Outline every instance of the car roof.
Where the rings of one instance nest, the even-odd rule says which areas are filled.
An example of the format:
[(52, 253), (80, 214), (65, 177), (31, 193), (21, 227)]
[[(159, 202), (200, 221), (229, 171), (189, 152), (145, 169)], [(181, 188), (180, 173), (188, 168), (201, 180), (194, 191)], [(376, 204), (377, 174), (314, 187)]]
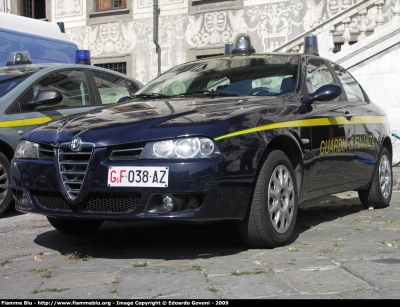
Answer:
[(59, 69), (67, 69), (74, 68), (87, 69), (91, 69), (104, 72), (105, 73), (110, 73), (128, 79), (132, 80), (143, 86), (143, 83), (136, 79), (127, 75), (108, 69), (92, 65), (81, 64), (67, 63), (40, 63), (38, 64), (28, 64), (8, 66), (4, 66), (0, 67), (0, 71), (6, 69), (12, 68), (16, 70), (21, 69), (28, 68), (26, 67), (39, 68), (43, 72), (48, 72)]
[(268, 53), (257, 53), (247, 54), (239, 55), (241, 54), (233, 55), (220, 55), (209, 57), (198, 59), (190, 62), (182, 63), (184, 64), (191, 63), (195, 63), (195, 62), (207, 60), (212, 59), (216, 59), (237, 58), (254, 58), (258, 57), (275, 56), (279, 56), (277, 55), (284, 56), (305, 56), (305, 54), (301, 53), (280, 52), (270, 52)]
[[(255, 53), (242, 55), (238, 54), (234, 55), (231, 54), (227, 55), (220, 55), (209, 57), (207, 57), (187, 62), (180, 64), (177, 65), (172, 67), (163, 73), (166, 73), (178, 67), (181, 67), (187, 65), (206, 62), (209, 61), (221, 59), (221, 60), (225, 60), (229, 58), (235, 59), (236, 58), (261, 58), (271, 56), (295, 56), (300, 57), (309, 56), (311, 55), (301, 53), (279, 52), (272, 52), (268, 53)], [(318, 56), (316, 57), (320, 58), (322, 57)]]

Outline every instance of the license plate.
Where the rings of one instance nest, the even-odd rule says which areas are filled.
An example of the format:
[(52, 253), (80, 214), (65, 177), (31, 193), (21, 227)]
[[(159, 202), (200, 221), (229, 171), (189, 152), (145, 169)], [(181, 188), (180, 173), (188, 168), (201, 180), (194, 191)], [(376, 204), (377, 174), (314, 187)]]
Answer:
[(168, 187), (168, 183), (169, 171), (168, 167), (109, 167), (108, 176), (108, 186), (131, 187)]

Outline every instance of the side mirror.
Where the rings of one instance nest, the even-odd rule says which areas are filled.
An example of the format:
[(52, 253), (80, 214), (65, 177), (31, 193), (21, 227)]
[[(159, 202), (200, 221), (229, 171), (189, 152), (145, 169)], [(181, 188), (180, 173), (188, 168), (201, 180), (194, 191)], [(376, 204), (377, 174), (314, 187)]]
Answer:
[(129, 100), (130, 98), (130, 96), (124, 96), (120, 98), (119, 99), (117, 102), (117, 103), (121, 103)]
[(342, 89), (340, 86), (332, 84), (328, 84), (320, 87), (313, 93), (309, 95), (309, 99), (307, 99), (306, 103), (311, 103), (315, 101), (330, 101), (338, 97), (342, 94)]
[(59, 91), (55, 90), (40, 90), (34, 100), (28, 103), (28, 105), (34, 108), (39, 106), (46, 105), (53, 105), (57, 104), (61, 102), (63, 98), (62, 94)]

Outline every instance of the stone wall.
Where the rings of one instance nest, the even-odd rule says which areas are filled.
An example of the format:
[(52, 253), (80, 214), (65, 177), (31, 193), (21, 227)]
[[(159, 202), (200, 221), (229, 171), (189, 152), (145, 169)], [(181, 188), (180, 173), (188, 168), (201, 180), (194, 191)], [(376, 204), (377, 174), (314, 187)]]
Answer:
[[(349, 8), (362, 0), (294, 0), (281, 1), (265, 0), (229, 0), (221, 1), (159, 0), (159, 43), (161, 47), (161, 73), (173, 66), (206, 55), (223, 54), (224, 44), (233, 40), (238, 33), (244, 32), (251, 35), (257, 52), (266, 52), (275, 50), (280, 46), (312, 29), (317, 25)], [(158, 59), (153, 40), (153, 0), (128, 0), (126, 9), (101, 13), (95, 12), (94, 1), (86, 0), (56, 0), (52, 5), (52, 14), (51, 18), (52, 22), (64, 21), (67, 34), (81, 49), (91, 49), (92, 63), (116, 62), (129, 60), (128, 74), (146, 83), (157, 76)]]

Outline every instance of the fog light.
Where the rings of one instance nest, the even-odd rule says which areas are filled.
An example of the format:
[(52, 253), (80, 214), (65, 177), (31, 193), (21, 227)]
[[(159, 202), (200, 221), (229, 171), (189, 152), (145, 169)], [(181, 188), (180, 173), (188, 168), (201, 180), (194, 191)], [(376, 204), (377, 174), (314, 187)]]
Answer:
[(190, 199), (187, 205), (187, 209), (189, 210), (198, 209), (200, 204), (199, 203), (197, 199), (195, 198), (191, 198), (193, 199)]
[(175, 202), (173, 196), (168, 195), (164, 195), (162, 201), (162, 205), (163, 209), (169, 212), (174, 210), (175, 204)]
[(29, 202), (27, 197), (25, 193), (21, 190), (18, 190), (17, 193), (17, 198), (21, 206), (27, 207), (29, 206)]

